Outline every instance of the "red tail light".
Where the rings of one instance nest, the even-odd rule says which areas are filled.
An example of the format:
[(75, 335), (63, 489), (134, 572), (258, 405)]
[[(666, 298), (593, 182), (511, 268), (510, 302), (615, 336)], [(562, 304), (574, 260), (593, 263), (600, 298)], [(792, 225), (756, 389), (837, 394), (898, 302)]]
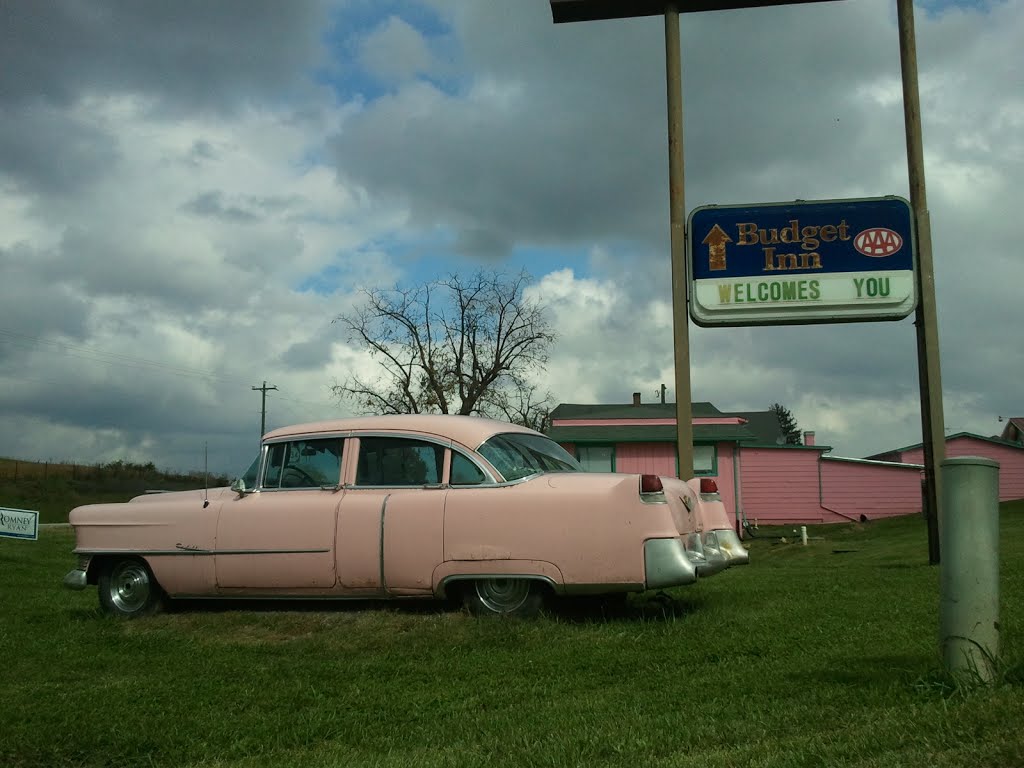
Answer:
[(640, 480), (640, 487), (641, 493), (658, 493), (663, 491), (663, 486), (659, 476), (650, 474), (642, 474)]
[(718, 487), (716, 481), (711, 478), (700, 478), (700, 493), (705, 494), (718, 493)]

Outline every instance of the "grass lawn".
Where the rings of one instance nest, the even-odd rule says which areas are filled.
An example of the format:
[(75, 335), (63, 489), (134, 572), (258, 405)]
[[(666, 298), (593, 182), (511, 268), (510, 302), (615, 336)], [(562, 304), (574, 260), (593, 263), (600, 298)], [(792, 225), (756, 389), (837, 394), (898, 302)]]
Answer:
[(191, 604), (143, 621), (114, 620), (99, 615), (94, 587), (76, 594), (59, 587), (72, 562), (70, 531), (44, 530), (38, 542), (0, 541), (0, 766), (304, 766), (702, 766), (1023, 766), (1024, 754), (1024, 503), (1002, 510), (1002, 673), (997, 685), (981, 690), (958, 689), (943, 675), (937, 647), (938, 570), (928, 566), (924, 522), (914, 517), (859, 526), (813, 528), (809, 547), (765, 538), (751, 542), (753, 563), (664, 596), (639, 595), (613, 613), (568, 605), (537, 621), (477, 620), (460, 611), (424, 604), (266, 606)]

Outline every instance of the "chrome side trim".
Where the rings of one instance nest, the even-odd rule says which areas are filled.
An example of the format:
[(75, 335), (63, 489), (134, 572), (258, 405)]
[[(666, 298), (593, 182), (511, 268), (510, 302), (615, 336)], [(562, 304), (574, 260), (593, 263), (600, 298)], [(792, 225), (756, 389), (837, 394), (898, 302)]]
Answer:
[(550, 578), (546, 576), (535, 574), (493, 573), (482, 573), (478, 574), (454, 574), (446, 577), (439, 582), (437, 592), (438, 597), (445, 598), (448, 584), (457, 581), (470, 581), (484, 579), (529, 579), (544, 582), (556, 593), (562, 593), (560, 587)]
[(379, 581), (382, 592), (387, 592), (385, 577), (384, 549), (385, 543), (385, 521), (387, 504), (391, 494), (387, 494), (382, 502), (380, 518), (379, 565)]
[(350, 430), (342, 432), (307, 432), (297, 433), (290, 435), (281, 436), (264, 441), (263, 446), (265, 448), (270, 445), (285, 442), (291, 442), (302, 439), (328, 439), (337, 438), (344, 439), (352, 436), (353, 432)]
[[(514, 486), (543, 476), (546, 472), (538, 472), (512, 481), (490, 482), (473, 485), (458, 485), (454, 486), (441, 484), (413, 485), (366, 485), (346, 484), (341, 487), (345, 490), (379, 490), (399, 488), (405, 489), (446, 490), (463, 490), (483, 488), (497, 488)], [(284, 489), (288, 490), (304, 490), (302, 489)]]
[[(358, 485), (350, 483), (346, 483), (338, 487), (338, 490), (354, 491), (365, 490), (411, 489), (428, 490), (447, 490), (449, 486), (444, 484), (434, 484), (430, 483), (424, 484), (402, 485)], [(308, 489), (281, 489), (284, 490), (310, 490)], [(466, 486), (469, 487), (482, 487), (480, 486)], [(333, 487), (327, 487), (333, 490)]]
[(356, 595), (312, 594), (296, 593), (283, 595), (279, 594), (238, 594), (227, 592), (223, 592), (215, 595), (182, 593), (173, 595), (175, 600), (238, 601), (273, 601), (277, 602), (298, 601), (320, 601), (343, 602), (380, 600), (386, 598), (390, 599), (417, 600), (432, 599), (432, 595), (428, 594), (421, 595), (417, 594), (403, 595), (398, 598), (390, 597), (378, 592)]
[(647, 589), (655, 589), (667, 587), (689, 585), (698, 581), (697, 568), (692, 561), (679, 538), (648, 539), (644, 544), (645, 584)]
[(292, 549), (270, 550), (255, 549), (251, 550), (225, 550), (190, 548), (186, 546), (182, 546), (172, 550), (116, 549), (73, 549), (74, 554), (101, 555), (170, 556), (200, 556), (223, 555), (252, 555), (275, 554), (303, 554), (326, 553), (330, 552), (331, 548), (315, 549)]
[(246, 495), (257, 492), (272, 494), (281, 493), (291, 493), (297, 491), (324, 491), (337, 492), (347, 487), (341, 483), (333, 485), (305, 486), (298, 487), (278, 488), (261, 488), (257, 491), (247, 491)]

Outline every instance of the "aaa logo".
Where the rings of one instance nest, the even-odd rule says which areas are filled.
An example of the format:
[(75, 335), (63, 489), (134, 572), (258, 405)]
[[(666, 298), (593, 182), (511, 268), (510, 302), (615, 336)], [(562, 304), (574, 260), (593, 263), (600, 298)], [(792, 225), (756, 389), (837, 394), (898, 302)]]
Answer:
[(902, 248), (903, 240), (900, 234), (888, 228), (874, 227), (861, 232), (854, 238), (854, 248), (863, 255), (875, 258), (887, 257), (896, 253)]

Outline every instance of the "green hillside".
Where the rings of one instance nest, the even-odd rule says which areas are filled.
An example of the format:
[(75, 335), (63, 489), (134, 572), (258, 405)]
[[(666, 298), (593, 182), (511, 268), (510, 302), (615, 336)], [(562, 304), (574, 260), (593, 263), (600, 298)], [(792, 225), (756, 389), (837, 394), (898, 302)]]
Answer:
[[(0, 457), (0, 506), (40, 511), (40, 523), (66, 523), (69, 510), (83, 504), (124, 501), (150, 490), (186, 490), (204, 487), (205, 479), (202, 472), (174, 473), (159, 470), (152, 464), (136, 464), (119, 461), (100, 465), (78, 465), (65, 463), (31, 462)], [(229, 484), (230, 477), (210, 475), (209, 488)]]

